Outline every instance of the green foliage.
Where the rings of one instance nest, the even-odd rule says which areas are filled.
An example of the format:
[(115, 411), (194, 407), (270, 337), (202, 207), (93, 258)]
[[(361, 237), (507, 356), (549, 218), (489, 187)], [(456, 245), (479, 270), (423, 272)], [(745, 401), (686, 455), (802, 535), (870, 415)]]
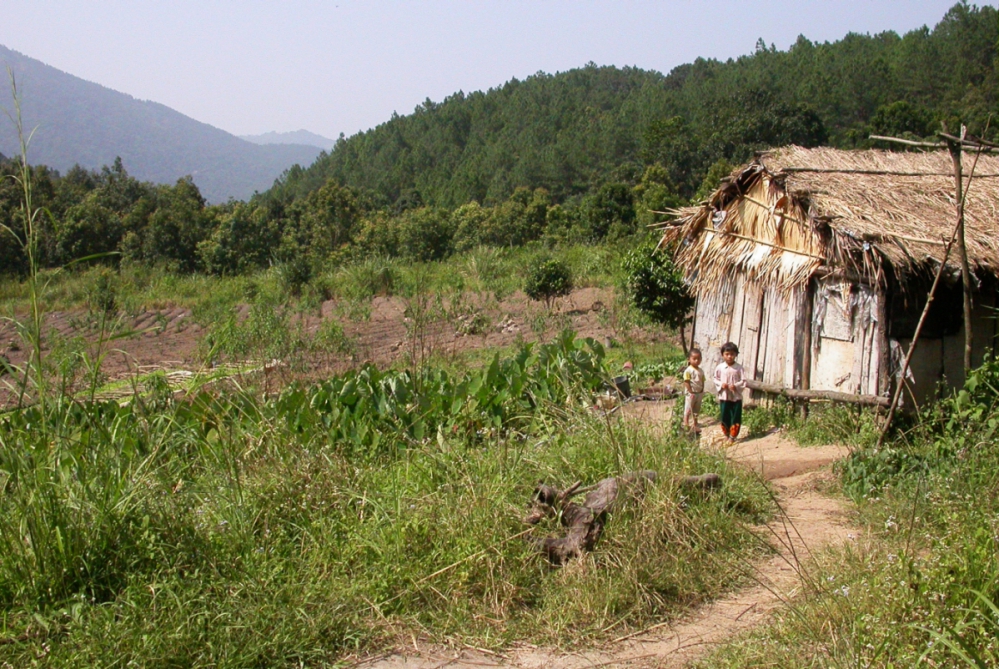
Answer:
[(997, 99), (995, 62), (999, 23), (994, 7), (956, 4), (933, 29), (919, 28), (902, 36), (889, 32), (872, 35), (851, 34), (836, 42), (813, 43), (803, 36), (785, 52), (762, 46), (755, 53), (725, 62), (702, 59), (676, 67), (667, 75), (630, 68), (590, 66), (554, 75), (541, 73), (482, 92), (455, 94), (439, 102), (426, 101), (407, 116), (396, 116), (376, 128), (345, 139), (313, 165), (283, 179), (267, 197), (292, 198), (310, 192), (330, 180), (377, 194), (385, 202), (395, 202), (405, 192), (417, 192), (425, 204), (454, 208), (475, 200), (485, 206), (504, 202), (519, 187), (548, 189), (554, 203), (565, 203), (582, 194), (595, 194), (604, 184), (624, 181), (634, 186), (636, 178), (621, 178), (629, 165), (658, 165), (666, 170), (674, 192), (686, 199), (695, 196), (711, 165), (724, 158), (735, 165), (751, 158), (754, 150), (783, 144), (855, 146), (873, 126), (915, 132), (938, 129), (940, 120), (956, 116), (974, 133), (981, 133)]
[[(761, 629), (704, 661), (710, 667), (799, 666), (812, 661), (815, 647), (822, 646), (831, 666), (994, 666), (999, 657), (996, 641), (996, 613), (999, 602), (999, 547), (994, 526), (999, 507), (996, 477), (999, 461), (994, 435), (999, 384), (999, 366), (991, 359), (971, 374), (964, 388), (897, 428), (881, 449), (875, 449), (865, 412), (853, 421), (853, 430), (870, 435), (837, 468), (844, 490), (857, 505), (857, 522), (866, 539), (836, 553), (834, 560), (821, 560), (803, 576), (815, 591)], [(823, 417), (834, 430), (840, 430), (850, 410)]]
[(933, 117), (926, 108), (918, 106), (904, 100), (900, 100), (890, 104), (880, 106), (875, 112), (870, 121), (870, 134), (888, 136), (921, 138), (930, 134), (934, 130)]
[(320, 325), (310, 342), (309, 347), (312, 352), (327, 354), (354, 354), (356, 350), (355, 344), (346, 334), (341, 324), (336, 319), (326, 319)]
[[(540, 241), (548, 247), (598, 240), (618, 241), (663, 218), (660, 213), (706, 195), (732, 167), (752, 158), (754, 151), (789, 143), (845, 147), (868, 146), (870, 132), (919, 136), (933, 132), (943, 121), (981, 135), (999, 99), (995, 68), (999, 26), (995, 8), (956, 4), (933, 30), (848, 36), (838, 42), (815, 44), (802, 37), (785, 53), (762, 45), (752, 54), (725, 63), (702, 59), (677, 67), (667, 75), (630, 68), (588, 66), (551, 76), (542, 73), (483, 92), (459, 93), (437, 103), (428, 100), (408, 116), (397, 116), (373, 129), (342, 140), (308, 168), (293, 166), (267, 191), (249, 200), (208, 207), (190, 178), (165, 187), (140, 182), (128, 175), (120, 161), (96, 173), (75, 167), (63, 176), (41, 167), (33, 168), (38, 206), (52, 213), (51, 221), (39, 221), (37, 257), (41, 267), (53, 267), (80, 256), (118, 251), (126, 261), (222, 275), (246, 273), (305, 258), (315, 275), (369, 257), (431, 262), (481, 247), (514, 248)], [(15, 187), (6, 181), (0, 187), (0, 222), (13, 230), (21, 229)], [(0, 273), (25, 273), (27, 264), (23, 253), (14, 249), (0, 256)], [(0, 164), (0, 173), (14, 174), (15, 163)]]
[(909, 449), (894, 447), (888, 447), (877, 451), (865, 450), (854, 452), (838, 467), (843, 480), (843, 487), (845, 492), (855, 499), (879, 495), (885, 487), (899, 478), (928, 472), (928, 464), (926, 458), (921, 454), (913, 452)]
[(723, 158), (711, 165), (693, 198), (694, 201), (698, 202), (703, 200), (710, 196), (717, 188), (720, 184), (722, 179), (729, 176), (736, 166)]
[(609, 183), (604, 185), (592, 196), (585, 202), (586, 217), (589, 227), (590, 234), (594, 240), (601, 240), (608, 237), (614, 239), (626, 236), (633, 232), (636, 216), (631, 189), (624, 183)]
[(405, 258), (419, 262), (429, 262), (443, 259), (451, 254), (453, 234), (449, 218), (446, 212), (425, 207), (405, 211), (395, 222), (398, 230), (398, 254)]
[(268, 217), (266, 210), (241, 203), (236, 203), (220, 211), (217, 225), (209, 238), (198, 243), (197, 253), (201, 266), (209, 273), (220, 275), (229, 275), (242, 273), (268, 265), (280, 243), (281, 237), (277, 222)]
[(117, 274), (109, 268), (100, 268), (93, 278), (87, 297), (88, 307), (92, 313), (110, 315), (114, 314), (119, 310), (118, 297), (118, 290), (119, 280)]
[(296, 256), (276, 265), (276, 270), (282, 284), (291, 296), (298, 297), (302, 295), (303, 290), (313, 278), (313, 268), (309, 258), (302, 256)]
[(438, 433), (453, 434), (459, 430), (470, 439), (496, 431), (523, 429), (530, 423), (531, 414), (542, 406), (563, 404), (598, 388), (607, 376), (601, 365), (603, 352), (599, 344), (591, 340), (578, 340), (569, 332), (553, 343), (536, 347), (526, 345), (512, 358), (504, 360), (495, 357), (485, 368), (454, 378), (442, 371), (426, 369), (410, 372), (383, 372), (372, 366), (322, 384), (308, 397), (293, 391), (286, 399), (314, 411), (334, 443), (343, 444), (352, 454), (369, 457), (393, 448), (405, 448)]
[(682, 272), (674, 266), (667, 252), (659, 250), (655, 241), (648, 241), (638, 246), (626, 255), (622, 266), (624, 274), (625, 289), (629, 298), (639, 310), (654, 322), (669, 328), (679, 328), (690, 321), (694, 300), (684, 282)]
[(987, 356), (982, 365), (972, 371), (962, 387), (956, 394), (928, 410), (926, 418), (941, 426), (941, 438), (953, 444), (958, 448), (973, 446), (993, 440), (999, 428), (999, 417), (996, 412), (999, 405), (999, 360)]
[(790, 402), (782, 398), (778, 399), (763, 406), (747, 407), (744, 413), (743, 427), (750, 438), (759, 437), (768, 434), (771, 430), (785, 428), (793, 426), (797, 424), (794, 405)]
[[(0, 416), (0, 609), (4, 622), (0, 661), (18, 667), (42, 657), (47, 666), (93, 666), (110, 658), (137, 665), (286, 666), (335, 663), (348, 653), (377, 651), (403, 630), (419, 629), (433, 637), (495, 646), (508, 638), (490, 619), (501, 618), (510, 635), (549, 643), (566, 633), (594, 634), (614, 623), (641, 628), (692, 600), (721, 592), (727, 558), (743, 559), (759, 549), (744, 525), (770, 509), (763, 486), (710, 454), (627, 424), (608, 426), (572, 409), (606, 378), (599, 345), (567, 335), (547, 346), (531, 346), (456, 377), (437, 370), (382, 372), (369, 366), (316, 386), (289, 389), (269, 399), (219, 388), (177, 399), (161, 379), (150, 378), (151, 392), (126, 402), (56, 402), (47, 418), (32, 408)], [(559, 485), (650, 467), (660, 470), (660, 483), (616, 512), (602, 542), (579, 571), (552, 575), (532, 542), (520, 540), (519, 511), (538, 477)], [(728, 484), (723, 494), (687, 498), (671, 483), (678, 475), (720, 470)]]
[(525, 294), (531, 299), (545, 302), (546, 306), (550, 309), (555, 299), (569, 294), (573, 287), (571, 271), (565, 263), (557, 259), (545, 259), (529, 269), (524, 288)]

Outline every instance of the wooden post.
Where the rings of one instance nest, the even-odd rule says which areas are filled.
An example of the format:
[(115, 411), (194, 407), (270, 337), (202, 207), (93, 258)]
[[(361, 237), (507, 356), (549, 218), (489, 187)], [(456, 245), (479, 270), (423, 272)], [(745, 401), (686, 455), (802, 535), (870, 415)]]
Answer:
[(965, 335), (965, 339), (963, 362), (965, 378), (969, 376), (972, 364), (972, 345), (973, 341), (972, 324), (971, 280), (967, 252), (965, 229), (963, 174), (962, 163), (962, 144), (967, 129), (962, 125), (961, 132), (961, 142), (946, 140), (953, 164), (955, 181), (955, 191), (957, 211), (957, 241), (962, 273), (963, 295), (963, 311)]
[[(811, 390), (811, 372), (813, 343), (812, 338), (812, 322), (814, 315), (814, 302), (816, 291), (816, 281), (813, 277), (807, 283), (804, 289), (804, 298), (802, 302), (802, 313), (798, 319), (798, 323), (803, 325), (801, 336), (801, 355), (796, 362), (800, 365), (800, 389), (805, 390)], [(800, 414), (802, 419), (808, 419), (809, 404), (807, 401), (802, 403)]]

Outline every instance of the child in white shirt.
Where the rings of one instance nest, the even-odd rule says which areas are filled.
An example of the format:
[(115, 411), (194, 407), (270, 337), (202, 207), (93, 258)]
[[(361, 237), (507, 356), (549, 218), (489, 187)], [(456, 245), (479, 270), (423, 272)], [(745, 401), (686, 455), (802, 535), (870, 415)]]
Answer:
[(720, 407), (722, 431), (729, 440), (733, 441), (737, 438), (740, 431), (742, 416), (742, 392), (746, 386), (743, 367), (735, 362), (738, 352), (738, 347), (732, 342), (727, 342), (722, 346), (721, 351), (723, 360), (717, 367), (714, 372), (713, 378), (718, 391), (718, 399)]

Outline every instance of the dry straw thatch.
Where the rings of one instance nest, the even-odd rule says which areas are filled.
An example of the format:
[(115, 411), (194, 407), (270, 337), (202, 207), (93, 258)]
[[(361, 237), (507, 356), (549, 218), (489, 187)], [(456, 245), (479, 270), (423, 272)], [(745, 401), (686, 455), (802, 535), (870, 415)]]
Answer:
[[(839, 272), (872, 283), (884, 282), (886, 265), (900, 278), (938, 263), (956, 222), (955, 187), (951, 157), (947, 151), (922, 152), (856, 151), (790, 146), (766, 153), (734, 172), (704, 203), (672, 212), (676, 218), (664, 223), (663, 246), (677, 244), (677, 260), (698, 292), (716, 286), (722, 277), (740, 272), (763, 284), (788, 289), (802, 285), (817, 271)], [(966, 200), (966, 240), (970, 267), (979, 276), (999, 273), (999, 157), (981, 155)], [(952, 251), (947, 267), (959, 272), (959, 257)], [(964, 188), (968, 189), (971, 156), (966, 153)]]

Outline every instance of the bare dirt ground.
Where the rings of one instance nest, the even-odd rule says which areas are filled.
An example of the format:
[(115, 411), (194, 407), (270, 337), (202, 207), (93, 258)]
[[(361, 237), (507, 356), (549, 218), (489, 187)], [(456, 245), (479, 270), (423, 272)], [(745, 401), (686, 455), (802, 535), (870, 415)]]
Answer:
[[(701, 441), (702, 448), (723, 449), (728, 458), (756, 472), (772, 484), (783, 513), (758, 531), (777, 549), (774, 555), (746, 567), (755, 584), (701, 607), (682, 620), (623, 637), (602, 646), (570, 653), (530, 646), (515, 647), (501, 655), (470, 648), (453, 650), (429, 647), (401, 650), (395, 654), (362, 660), (353, 666), (377, 669), (465, 669), (488, 666), (533, 669), (552, 668), (575, 669), (616, 666), (680, 668), (708, 654), (715, 646), (765, 622), (773, 611), (795, 597), (803, 586), (800, 573), (811, 566), (814, 553), (855, 538), (848, 525), (843, 501), (821, 493), (823, 480), (830, 476), (827, 465), (849, 453), (845, 447), (829, 446), (804, 448), (778, 433), (728, 446), (715, 426), (708, 424), (704, 429)], [(626, 405), (625, 415), (663, 425), (668, 418), (671, 405), (665, 402), (640, 402)]]
[[(156, 370), (197, 372), (205, 367), (200, 344), (206, 332), (205, 327), (194, 319), (190, 309), (174, 307), (121, 316), (117, 328), (134, 334), (110, 343), (101, 369), (105, 381), (115, 381)], [(488, 325), (481, 334), (462, 335), (454, 322), (442, 320), (429, 327), (419, 342), (423, 355), (451, 356), (478, 349), (502, 347), (537, 339), (530, 322), (545, 310), (542, 304), (531, 302), (519, 291), (506, 299), (477, 305), (472, 299), (473, 308), (485, 314)], [(370, 317), (359, 320), (341, 320), (344, 332), (356, 351), (351, 355), (343, 355), (330, 366), (324, 361), (323, 373), (341, 371), (364, 362), (386, 367), (413, 353), (414, 339), (411, 320), (407, 315), (407, 301), (399, 297), (375, 297), (370, 304)], [(603, 342), (628, 335), (639, 341), (649, 338), (649, 334), (636, 331), (623, 332), (616, 324), (612, 306), (614, 297), (611, 289), (583, 288), (574, 291), (558, 305), (550, 326), (555, 330), (568, 325), (582, 337), (592, 337)], [(97, 337), (95, 320), (83, 310), (52, 312), (46, 315), (44, 327), (47, 337), (46, 352), (58, 340), (68, 341), (81, 336), (92, 343)], [(18, 338), (13, 324), (0, 320), (0, 354), (5, 354), (13, 365), (24, 365), (27, 355), (25, 348), (16, 344)], [(304, 328), (307, 333), (314, 333), (324, 320), (337, 318), (338, 304), (329, 300), (315, 313), (304, 315)], [(4, 405), (5, 393), (0, 387), (0, 405)]]

